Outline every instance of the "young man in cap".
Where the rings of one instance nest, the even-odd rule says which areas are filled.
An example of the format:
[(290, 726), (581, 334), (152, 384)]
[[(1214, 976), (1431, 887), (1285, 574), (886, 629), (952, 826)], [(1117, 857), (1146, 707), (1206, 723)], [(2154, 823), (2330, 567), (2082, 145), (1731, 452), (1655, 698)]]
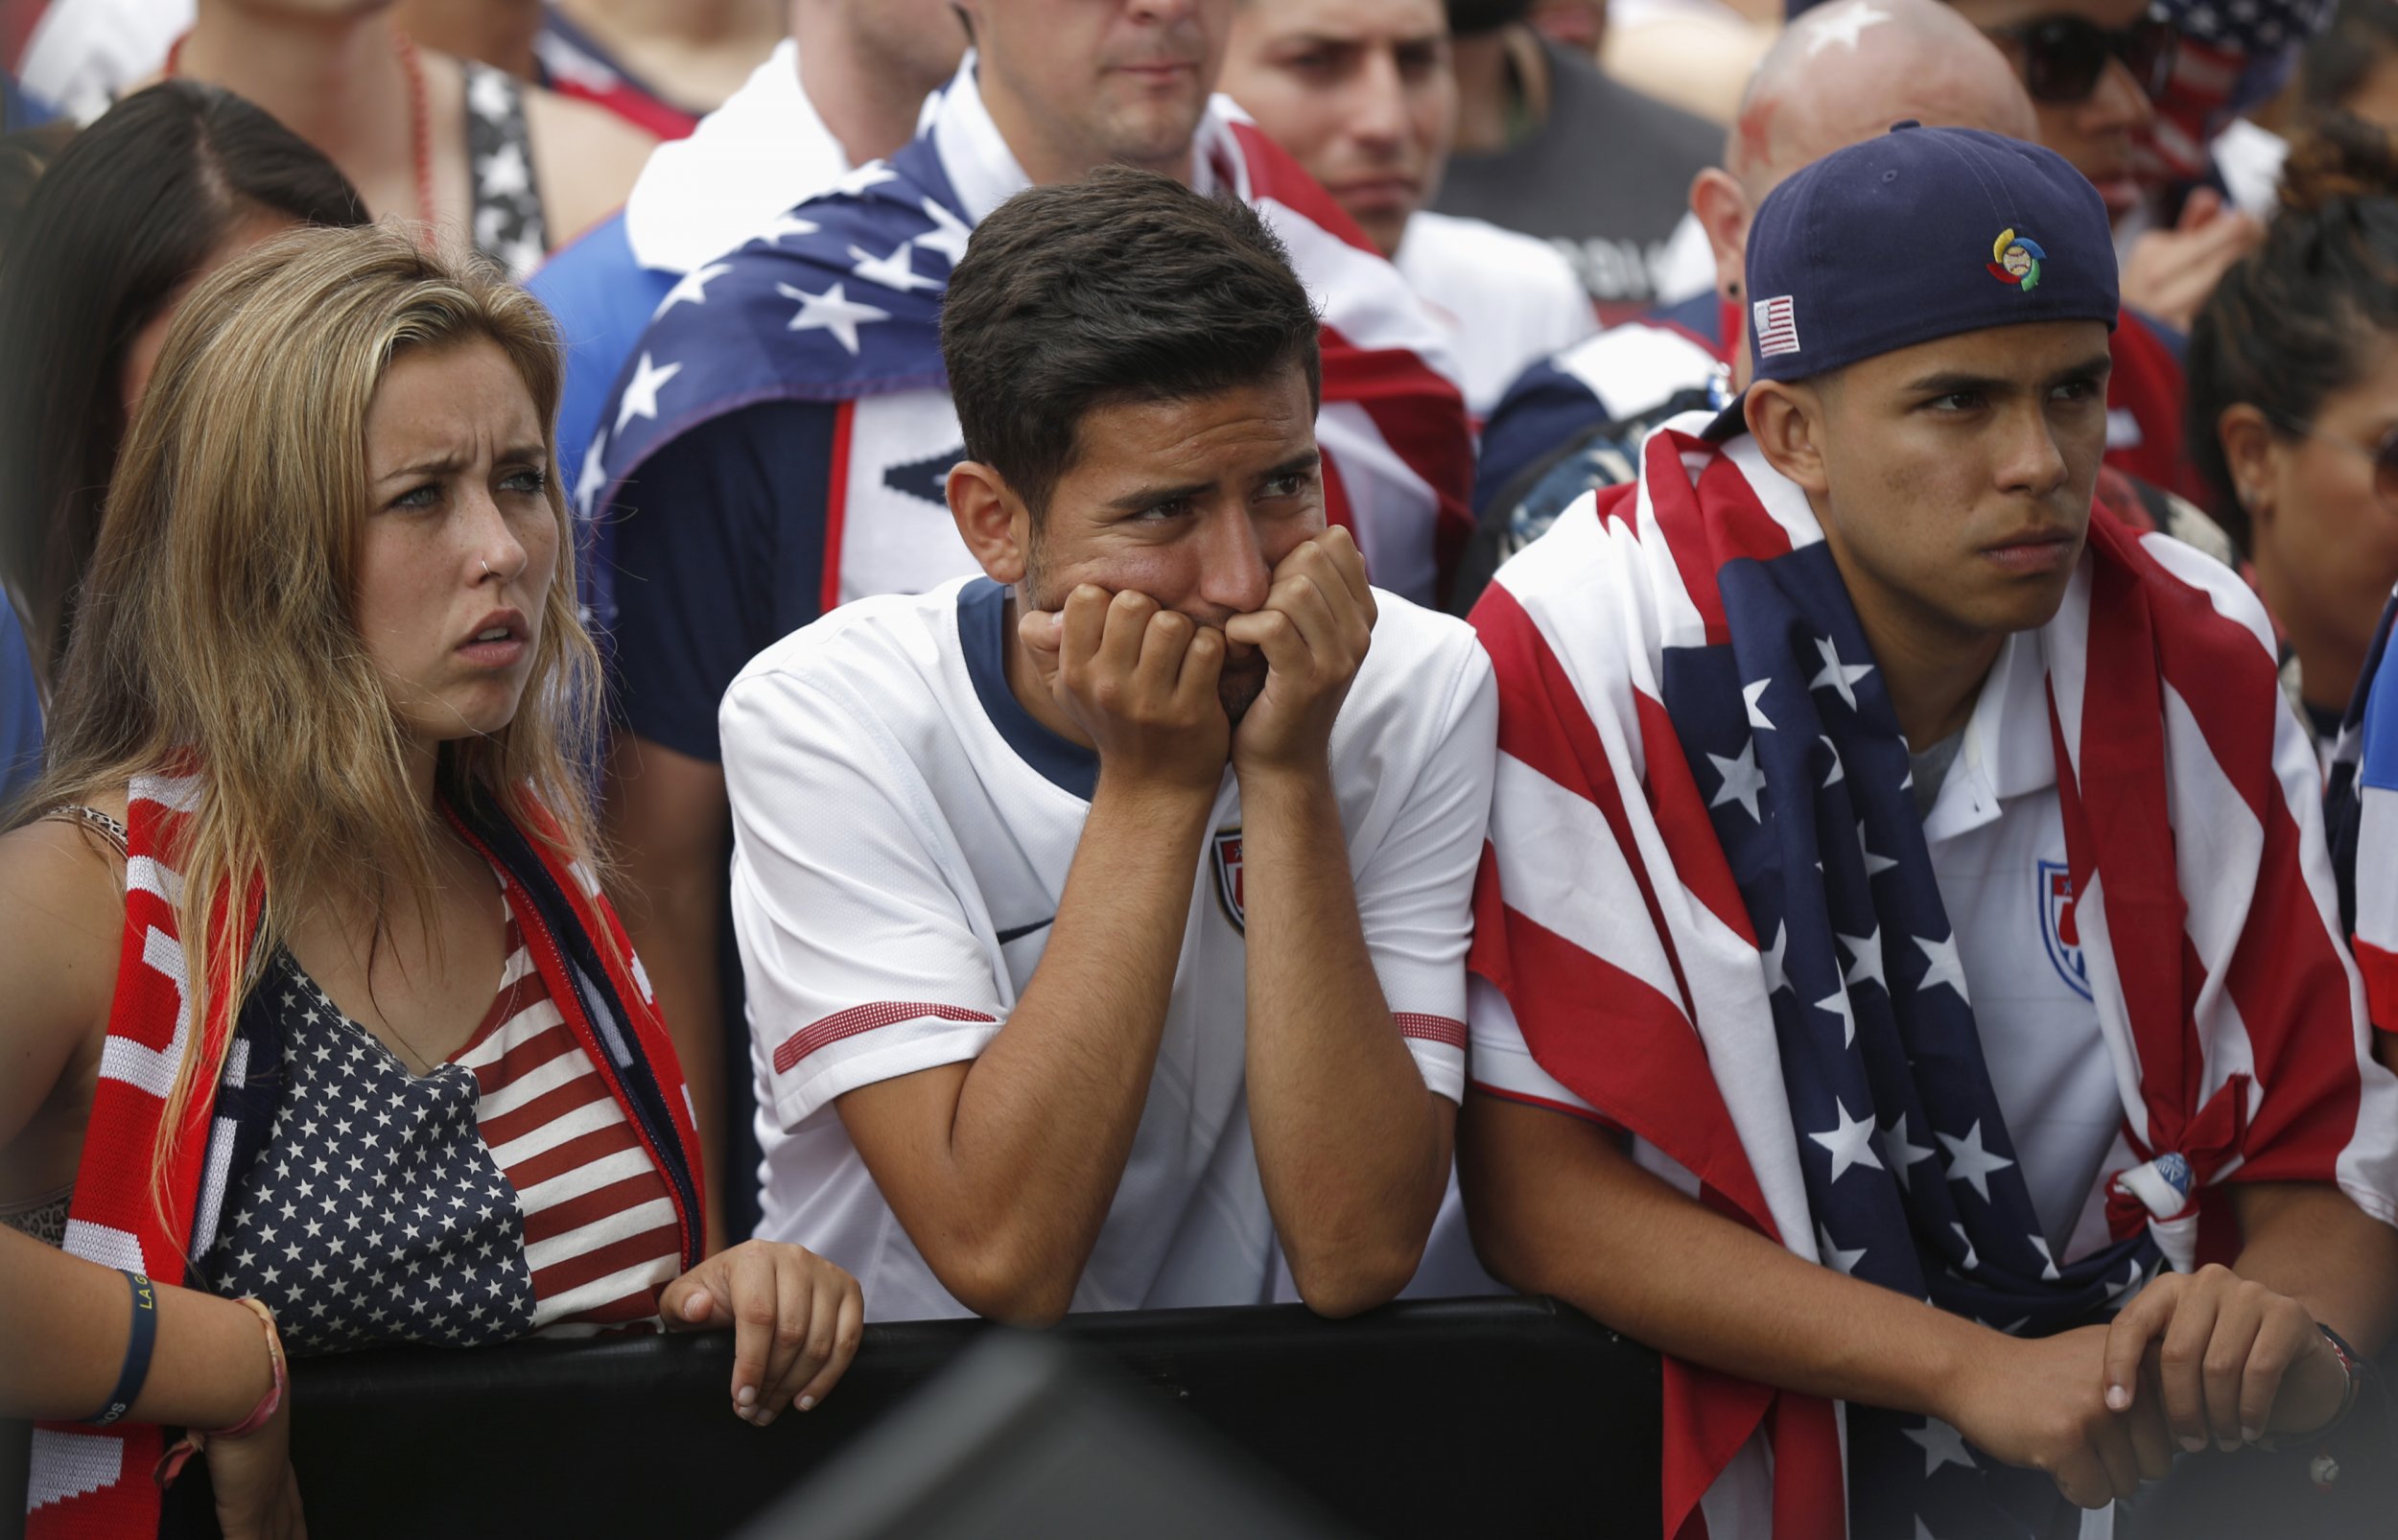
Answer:
[[(2030, 99), (2016, 64), (1957, 9), (1934, 0), (1839, 0), (1795, 16), (1760, 60), (1722, 151), (1722, 166), (1701, 170), (1688, 184), (1690, 218), (1712, 259), (1714, 284), (1704, 292), (1588, 339), (1523, 371), (1487, 419), (1477, 467), (1475, 505), (1478, 515), (1504, 514), (1526, 473), (1580, 434), (1608, 422), (1643, 417), (1680, 392), (1706, 388), (1711, 373), (1725, 367), (1745, 383), (1742, 260), (1751, 221), (1763, 197), (1800, 167), (1911, 117), (1935, 126), (1976, 128), (2066, 149), (2058, 122)], [(2135, 311), (2126, 315), (2111, 338), (2107, 464), (2160, 489), (2195, 492), (2183, 456), (2184, 386), (2178, 358), (2180, 339)], [(2138, 94), (2118, 61), (2110, 65), (2108, 100), (2118, 84)]]
[(2398, 1293), (2398, 1085), (2370, 1059), (2356, 973), (2340, 945), (2311, 748), (2277, 693), (2266, 617), (2232, 572), (2184, 547), (2091, 513), (2117, 292), (2104, 203), (2055, 153), (1987, 133), (1907, 125), (1799, 171), (1763, 202), (1746, 252), (1755, 379), (1736, 411), (1679, 419), (1647, 441), (1640, 482), (1587, 499), (1502, 572), (1474, 615), (1501, 685), (1500, 762), (1473, 959), (1472, 1088), (1460, 1152), (1483, 1259), (1516, 1287), (1559, 1295), (1668, 1353), (1667, 1530), (1717, 1536), (2047, 1536), (2166, 1471), (2179, 1447), (2335, 1436)]
[(1357, 543), (1326, 522), (1316, 315), (1278, 240), (1253, 209), (1121, 168), (1016, 196), (988, 217), (949, 282), (941, 341), (967, 449), (944, 483), (958, 534), (986, 575), (849, 604), (767, 649), (733, 681), (719, 721), (737, 838), (732, 878), (765, 1141), (764, 1234), (811, 1236), (855, 1271), (882, 1319), (972, 1313), (1036, 1322), (1073, 1311), (1304, 1300), (1329, 1315), (1383, 1302), (1410, 1279), (1448, 1181), (1451, 1127), (1464, 1075), (1465, 948), (1493, 768), (1495, 710), (1488, 665), (1467, 627), (1368, 585)]

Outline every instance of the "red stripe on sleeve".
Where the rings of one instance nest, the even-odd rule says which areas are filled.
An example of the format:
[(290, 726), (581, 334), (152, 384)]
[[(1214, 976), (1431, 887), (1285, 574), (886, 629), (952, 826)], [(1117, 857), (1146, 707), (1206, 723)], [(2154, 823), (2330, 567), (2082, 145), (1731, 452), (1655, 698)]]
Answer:
[(1442, 1016), (1414, 1013), (1395, 1013), (1394, 1017), (1402, 1038), (1442, 1043), (1463, 1051), (1467, 1045), (1467, 1030), (1462, 1022)]
[(873, 1030), (911, 1020), (929, 1018), (965, 1023), (992, 1023), (998, 1018), (986, 1013), (937, 1003), (910, 1002), (878, 1002), (853, 1007), (827, 1016), (787, 1038), (775, 1051), (771, 1059), (776, 1073), (786, 1073), (810, 1055), (834, 1042)]

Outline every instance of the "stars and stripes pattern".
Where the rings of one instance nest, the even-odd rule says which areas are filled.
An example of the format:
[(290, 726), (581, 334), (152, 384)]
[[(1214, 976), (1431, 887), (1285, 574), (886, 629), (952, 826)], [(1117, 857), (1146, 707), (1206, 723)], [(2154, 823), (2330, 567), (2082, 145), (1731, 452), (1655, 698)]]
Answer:
[(469, 1345), (506, 1341), (529, 1329), (533, 1305), (512, 1194), (476, 1133), (476, 1091), (472, 1075), (450, 1064), (416, 1078), (375, 1038), (344, 1015), (287, 956), (278, 957), (270, 983), (284, 1022), (283, 1091), (264, 1147), (232, 1196), (236, 1207), (203, 1271), (214, 1292), (258, 1296), (272, 1308), (291, 1352), (308, 1354), (395, 1342)]
[(680, 1272), (678, 1221), (668, 1186), (590, 1056), (566, 1024), (511, 916), (505, 980), (484, 1029), (455, 1060), (476, 1082), (478, 1132), (521, 1209), (523, 1252), (534, 1301), (532, 1331), (575, 1336), (655, 1319), (659, 1294)]
[[(307, 1297), (279, 1318), (297, 1350), (407, 1339), (401, 1330), (335, 1339), (333, 1290), (365, 1291), (356, 1238), (388, 1208), (390, 1228), (455, 1232), (506, 1209), (508, 1178), (487, 1156), (477, 1166), (429, 1156), (411, 1167), (381, 1140), (367, 1062), (331, 1047), (322, 1059), (286, 1031), (282, 992), (301, 998), (287, 973), (244, 992), (246, 938), (256, 935), (264, 892), (252, 881), (237, 905), (228, 888), (192, 906), (214, 945), (207, 1015), (193, 1019), (189, 958), (177, 935), (185, 883), (174, 863), (191, 815), (207, 793), (203, 778), (187, 771), (133, 778), (128, 792), (125, 930), (117, 984), (63, 1242), (68, 1253), (173, 1285), (223, 1286), (184, 1258), (210, 1258), (228, 1230), (258, 1229), (258, 1251), (235, 1267), (294, 1270), (271, 1282), (324, 1291), (325, 1310)], [(524, 956), (656, 1173), (673, 1211), (678, 1272), (703, 1256), (697, 1140), (689, 1096), (647, 979), (589, 870), (564, 856), (561, 834), (529, 795), (511, 811), (447, 806), (451, 827), (501, 873)], [(36, 1540), (152, 1533), (158, 1522), (159, 1491), (149, 1476), (164, 1448), (155, 1425), (42, 1423), (31, 1435), (26, 1534)], [(293, 1096), (305, 1096), (305, 1107), (350, 1122), (349, 1148), (266, 1166), (274, 1197), (246, 1196), (235, 1178), (256, 1170)], [(504, 1295), (524, 1321), (527, 1291), (491, 1288), (490, 1259), (455, 1245), (439, 1304), (475, 1324), (499, 1313)], [(440, 1086), (445, 1106), (472, 1138), (481, 1085), (463, 1065)], [(223, 1068), (189, 1096), (171, 1127), (168, 1100), (186, 1056)], [(380, 1306), (393, 1319), (412, 1296), (388, 1274)], [(469, 1265), (481, 1273), (483, 1297), (468, 1297)], [(304, 1110), (283, 1132), (307, 1138), (301, 1126), (317, 1111)], [(402, 1207), (398, 1188), (422, 1181)], [(303, 1243), (298, 1255), (262, 1249)], [(155, 1155), (170, 1152), (154, 1185)], [(367, 1208), (378, 1189), (394, 1200)]]
[[(2201, 1188), (2224, 1176), (2332, 1181), (2390, 1219), (2398, 1086), (2371, 1063), (2336, 919), (2305, 733), (2279, 703), (2262, 612), (2194, 551), (2094, 519), (2089, 550), (2042, 644), (2072, 880), (2103, 1032), (2139, 1071), (2124, 1132), (2141, 1165), (2110, 1182), (2112, 1244), (2086, 1257), (2057, 1257), (2041, 1231), (1986, 1067), (1970, 994), (1910, 793), (1909, 752), (1843, 582), (1807, 502), (1743, 436), (1717, 440), (1695, 413), (1649, 438), (1640, 484), (1587, 498), (1502, 572), (1473, 616), (1501, 683), (1500, 759), (1472, 967), (1505, 994), (1540, 1066), (1613, 1122), (1690, 1170), (1710, 1201), (1801, 1255), (2009, 1331), (2035, 1336), (2103, 1317), (2163, 1266), (2191, 1266)], [(1704, 1491), (1751, 1436), (1773, 1444), (1777, 1536), (2039, 1535), (2061, 1501), (2046, 1478), (2001, 1467), (1937, 1422), (1846, 1408), (1845, 1483), (1838, 1409), (1669, 1363), (1666, 1533), (1693, 1532)]]
[(397, 1342), (475, 1346), (551, 1328), (573, 1334), (653, 1320), (658, 1292), (679, 1272), (679, 1228), (665, 1180), (552, 999), (510, 912), (505, 972), (482, 1024), (454, 1059), (420, 1078), (341, 1010), (286, 954), (275, 960), (289, 1072), (268, 1139), (233, 1198), (238, 1206), (205, 1270), (216, 1293), (260, 1296), (274, 1309), (292, 1352), (306, 1354)]
[(2337, 8), (2334, 0), (2162, 0), (2159, 9), (2177, 30), (2175, 52), (2143, 147), (2160, 159), (2169, 176), (2182, 180), (2203, 178), (2211, 172), (2211, 142), (2236, 115), (2274, 96), (2288, 82), (2296, 52), (2328, 26)]
[(1785, 295), (1754, 302), (1759, 357), (1773, 357), (1799, 353), (1800, 345), (1795, 318), (1795, 302), (1793, 296)]
[[(607, 518), (646, 461), (676, 438), (714, 418), (765, 400), (860, 403), (911, 391), (948, 391), (938, 332), (939, 303), (975, 223), (942, 162), (942, 132), (994, 137), (987, 115), (952, 99), (974, 88), (971, 59), (915, 140), (885, 160), (863, 165), (786, 214), (742, 246), (689, 275), (661, 304), (618, 384), (576, 497), (591, 545), (592, 614), (604, 627), (614, 617)], [(1319, 424), (1330, 517), (1354, 526), (1378, 583), (1427, 602), (1470, 531), (1471, 436), (1456, 368), (1438, 325), (1329, 195), (1219, 96), (1199, 127), (1193, 153), (1216, 188), (1252, 202), (1281, 238), (1322, 316), (1323, 408)], [(885, 460), (963, 456), (951, 421), (933, 441), (878, 447)], [(1003, 142), (977, 146), (988, 158), (1013, 165)], [(847, 488), (835, 482), (830, 505), (841, 507)], [(828, 552), (827, 572), (840, 568), (838, 548)]]

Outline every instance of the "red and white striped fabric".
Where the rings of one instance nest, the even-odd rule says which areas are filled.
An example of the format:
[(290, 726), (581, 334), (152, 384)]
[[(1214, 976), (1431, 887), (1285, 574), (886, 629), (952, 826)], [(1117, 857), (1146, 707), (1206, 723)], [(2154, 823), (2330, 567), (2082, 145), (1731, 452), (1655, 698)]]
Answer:
[(607, 1084), (553, 1002), (510, 910), (503, 983), (481, 1028), (452, 1061), (473, 1071), (481, 1093), (476, 1114), (482, 1137), (519, 1200), (535, 1303), (532, 1330), (564, 1337), (655, 1319), (661, 1290), (680, 1273), (680, 1227), (667, 1183)]
[(1283, 244), (1319, 314), (1323, 389), (1316, 434), (1324, 454), (1328, 516), (1356, 532), (1376, 585), (1429, 603), (1472, 532), (1473, 445), (1463, 398), (1463, 375), (1446, 334), (1396, 267), (1382, 256), (1332, 197), (1225, 97), (1217, 96), (1199, 130), (1198, 145), (1223, 186), (1253, 205)]
[[(1501, 572), (1472, 617), (1500, 682), (1499, 761), (1471, 966), (1505, 996), (1540, 1066), (1610, 1119), (1689, 1171), (1711, 1203), (1810, 1260), (1818, 1260), (1758, 943), (1661, 700), (1663, 652), (1729, 637), (1715, 573), (1728, 560), (1771, 558), (1822, 538), (1803, 495), (1768, 467), (1751, 439), (1708, 443), (1698, 413), (1673, 421), (1647, 441), (1642, 482), (1586, 497)], [(2125, 1134), (2142, 1159), (2183, 1150), (2205, 1179), (2333, 1181), (2375, 1217), (2398, 1224), (2398, 1084), (2370, 1061), (2361, 991), (2339, 937), (2313, 748), (2277, 693), (2270, 634), (2259, 604), (2228, 570), (2160, 535), (2132, 536), (2102, 512), (2059, 614), (2039, 632), (2066, 818), (2097, 832), (2074, 857), (2081, 932), (2102, 1028), (2124, 1092)], [(1833, 1537), (1846, 1530), (1840, 1451), (1822, 1404), (1671, 1361), (1666, 1373), (1665, 1534), (1704, 1534), (1701, 1500), (1752, 1439), (1774, 1446), (1774, 1534)], [(2166, 1253), (2186, 1269), (2198, 1245), (2198, 1203), (2147, 1218)]]
[[(197, 1021), (191, 1009), (192, 970), (177, 926), (185, 881), (176, 865), (187, 822), (206, 792), (200, 775), (137, 775), (128, 787), (125, 925), (115, 990), (63, 1243), (67, 1253), (175, 1286), (187, 1281), (187, 1258), (207, 1255), (217, 1241), (233, 1145), (248, 1136), (264, 1143), (273, 1098), (226, 1099), (269, 1051), (257, 1022), (242, 1027), (246, 953), (263, 908), (263, 881), (248, 877), (237, 908), (230, 885), (192, 905), (212, 945), (209, 1011)], [(470, 822), (451, 808), (452, 825), (507, 878), (510, 906), (533, 917), (533, 945), (510, 947), (535, 970), (581, 1051), (608, 1044), (600, 1092), (640, 1121), (652, 1166), (668, 1172), (682, 1266), (695, 1266), (703, 1254), (696, 1130), (678, 1064), (628, 941), (588, 870), (557, 853), (555, 825), (535, 805), (529, 831), (497, 817)], [(165, 1443), (158, 1426), (125, 1422), (104, 1427), (56, 1422), (38, 1424), (30, 1438), (26, 1534), (43, 1540), (149, 1535), (157, 1529), (160, 1489), (151, 1478)], [(170, 1127), (168, 1098), (186, 1055), (225, 1067), (189, 1098)], [(160, 1183), (153, 1181), (154, 1152), (170, 1149)], [(520, 998), (506, 1020), (528, 1015)]]

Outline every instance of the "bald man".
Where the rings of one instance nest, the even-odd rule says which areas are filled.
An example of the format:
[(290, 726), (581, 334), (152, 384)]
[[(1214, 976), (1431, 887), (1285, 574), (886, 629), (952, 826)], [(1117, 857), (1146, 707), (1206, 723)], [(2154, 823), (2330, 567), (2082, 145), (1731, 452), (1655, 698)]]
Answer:
[[(1475, 495), (1478, 527), (1454, 594), (1453, 609), (1464, 614), (1497, 565), (1535, 537), (1580, 490), (1632, 478), (1632, 453), (1650, 425), (1681, 411), (1726, 404), (1748, 380), (1738, 323), (1744, 245), (1751, 214), (1766, 193), (1803, 165), (1907, 118), (2029, 138), (2035, 132), (2033, 106), (2008, 59), (1974, 27), (1938, 0), (1842, 0), (1796, 17), (1761, 58), (1726, 142), (1724, 169), (1708, 168), (1695, 175), (1689, 197), (1694, 221), (1705, 233), (1718, 280), (1712, 292), (1599, 335), (1534, 365), (1516, 381), (1485, 425)], [(1554, 471), (1557, 493), (1526, 501)]]
[[(1607, 332), (1551, 357), (1520, 375), (1485, 424), (1475, 498), (1478, 527), (1452, 595), (1460, 614), (1501, 560), (1529, 542), (1580, 491), (1631, 478), (1631, 454), (1649, 426), (1677, 412), (1728, 402), (1749, 380), (1742, 348), (1743, 256), (1751, 213), (1767, 193), (1803, 166), (1911, 118), (1935, 127), (1975, 128), (2037, 143), (2045, 127), (2010, 60), (1971, 20), (1937, 0), (1839, 0), (1795, 18), (1760, 61), (1727, 140), (1723, 166), (1694, 176), (1689, 198), (1694, 221), (1704, 232), (1717, 276), (1713, 292)], [(2154, 324), (2128, 310), (2113, 338), (2107, 464), (2141, 482), (2187, 495), (2191, 477), (2181, 455), (2182, 375), (2175, 343)]]

